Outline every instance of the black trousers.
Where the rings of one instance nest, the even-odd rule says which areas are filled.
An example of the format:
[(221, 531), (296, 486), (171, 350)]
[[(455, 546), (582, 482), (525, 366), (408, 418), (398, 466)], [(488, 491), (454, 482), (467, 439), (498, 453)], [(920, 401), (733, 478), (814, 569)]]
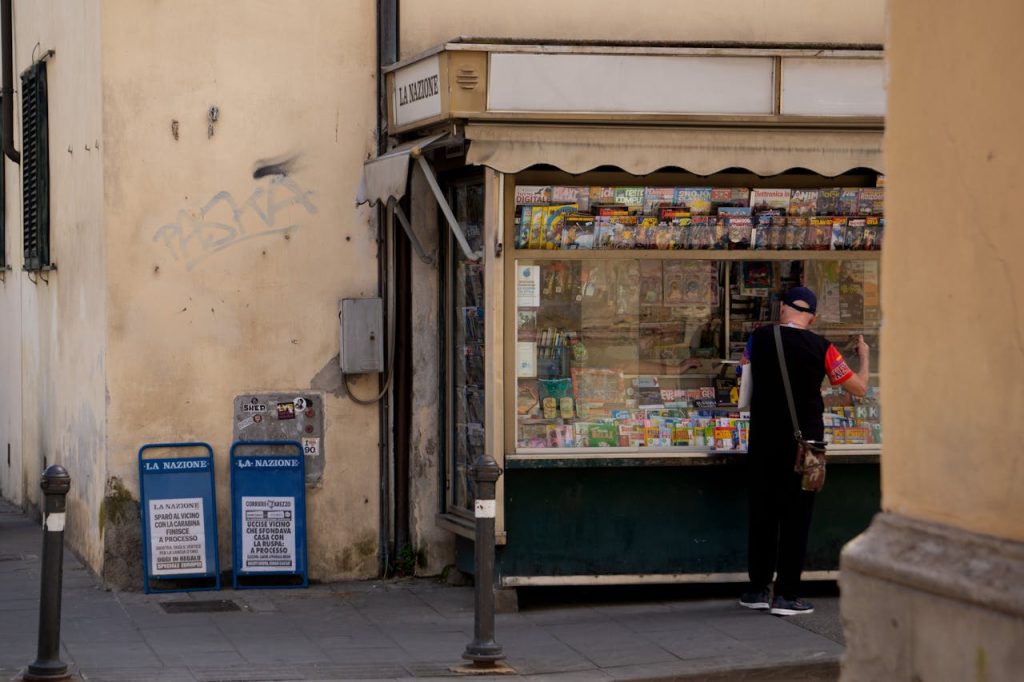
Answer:
[(787, 443), (780, 448), (762, 449), (750, 455), (748, 557), (749, 590), (759, 591), (767, 588), (774, 578), (774, 595), (790, 598), (798, 597), (815, 497), (815, 493), (800, 490), (800, 476), (793, 471), (794, 446)]

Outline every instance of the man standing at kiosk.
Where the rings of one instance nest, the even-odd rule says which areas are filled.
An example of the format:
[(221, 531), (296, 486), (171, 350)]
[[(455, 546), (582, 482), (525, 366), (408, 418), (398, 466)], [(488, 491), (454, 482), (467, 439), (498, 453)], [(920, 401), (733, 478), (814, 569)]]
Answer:
[[(812, 613), (814, 606), (798, 597), (815, 494), (801, 489), (801, 475), (794, 471), (796, 444), (777, 352), (773, 324), (754, 330), (749, 338), (743, 360), (745, 380), (752, 379), (751, 411), (749, 450), (750, 457), (748, 561), (749, 586), (740, 599), (740, 605), (754, 609), (770, 609), (771, 614), (785, 616)], [(832, 385), (840, 385), (856, 397), (867, 393), (870, 367), (868, 346), (861, 335), (858, 342), (859, 371), (854, 373), (831, 342), (808, 329), (816, 318), (817, 299), (813, 291), (803, 286), (791, 288), (783, 294), (780, 316), (781, 338), (800, 430), (806, 440), (822, 440), (824, 435), (821, 384), (826, 375)], [(770, 601), (768, 587), (774, 575), (774, 593)]]

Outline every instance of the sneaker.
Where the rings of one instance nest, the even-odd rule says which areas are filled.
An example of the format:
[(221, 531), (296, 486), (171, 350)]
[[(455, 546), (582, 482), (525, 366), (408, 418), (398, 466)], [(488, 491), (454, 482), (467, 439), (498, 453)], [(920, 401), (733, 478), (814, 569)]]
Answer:
[(739, 604), (747, 608), (763, 610), (769, 608), (769, 594), (767, 590), (753, 591), (743, 593), (740, 598)]
[(779, 596), (776, 596), (771, 603), (770, 613), (774, 615), (783, 616), (789, 616), (814, 613), (813, 605), (798, 598), (791, 599)]

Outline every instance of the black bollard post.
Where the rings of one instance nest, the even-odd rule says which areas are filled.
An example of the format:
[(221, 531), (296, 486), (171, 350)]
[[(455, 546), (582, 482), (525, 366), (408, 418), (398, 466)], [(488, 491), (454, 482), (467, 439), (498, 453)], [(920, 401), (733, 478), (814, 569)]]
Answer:
[(495, 617), (494, 594), (496, 482), (502, 472), (493, 458), (485, 454), (479, 457), (470, 468), (476, 483), (475, 516), (475, 598), (474, 639), (466, 648), (462, 657), (471, 661), (473, 668), (481, 669), (494, 668), (496, 663), (505, 658), (501, 646), (494, 640), (494, 623)]
[(43, 473), (41, 485), (45, 498), (44, 505), (43, 544), (40, 600), (39, 629), (37, 659), (29, 665), (23, 679), (30, 682), (41, 681), (66, 680), (70, 678), (67, 665), (60, 660), (60, 634), (63, 546), (66, 504), (66, 496), (70, 487), (70, 475), (61, 465), (52, 465)]

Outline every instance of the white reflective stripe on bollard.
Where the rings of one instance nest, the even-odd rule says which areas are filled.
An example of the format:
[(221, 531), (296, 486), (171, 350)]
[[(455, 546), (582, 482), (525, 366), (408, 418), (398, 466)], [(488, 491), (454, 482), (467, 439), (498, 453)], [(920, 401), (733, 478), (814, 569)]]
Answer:
[(46, 516), (44, 522), (44, 526), (48, 532), (63, 532), (65, 525), (65, 513), (53, 513)]
[(496, 500), (476, 500), (474, 508), (475, 514), (475, 518), (495, 518), (496, 514)]

